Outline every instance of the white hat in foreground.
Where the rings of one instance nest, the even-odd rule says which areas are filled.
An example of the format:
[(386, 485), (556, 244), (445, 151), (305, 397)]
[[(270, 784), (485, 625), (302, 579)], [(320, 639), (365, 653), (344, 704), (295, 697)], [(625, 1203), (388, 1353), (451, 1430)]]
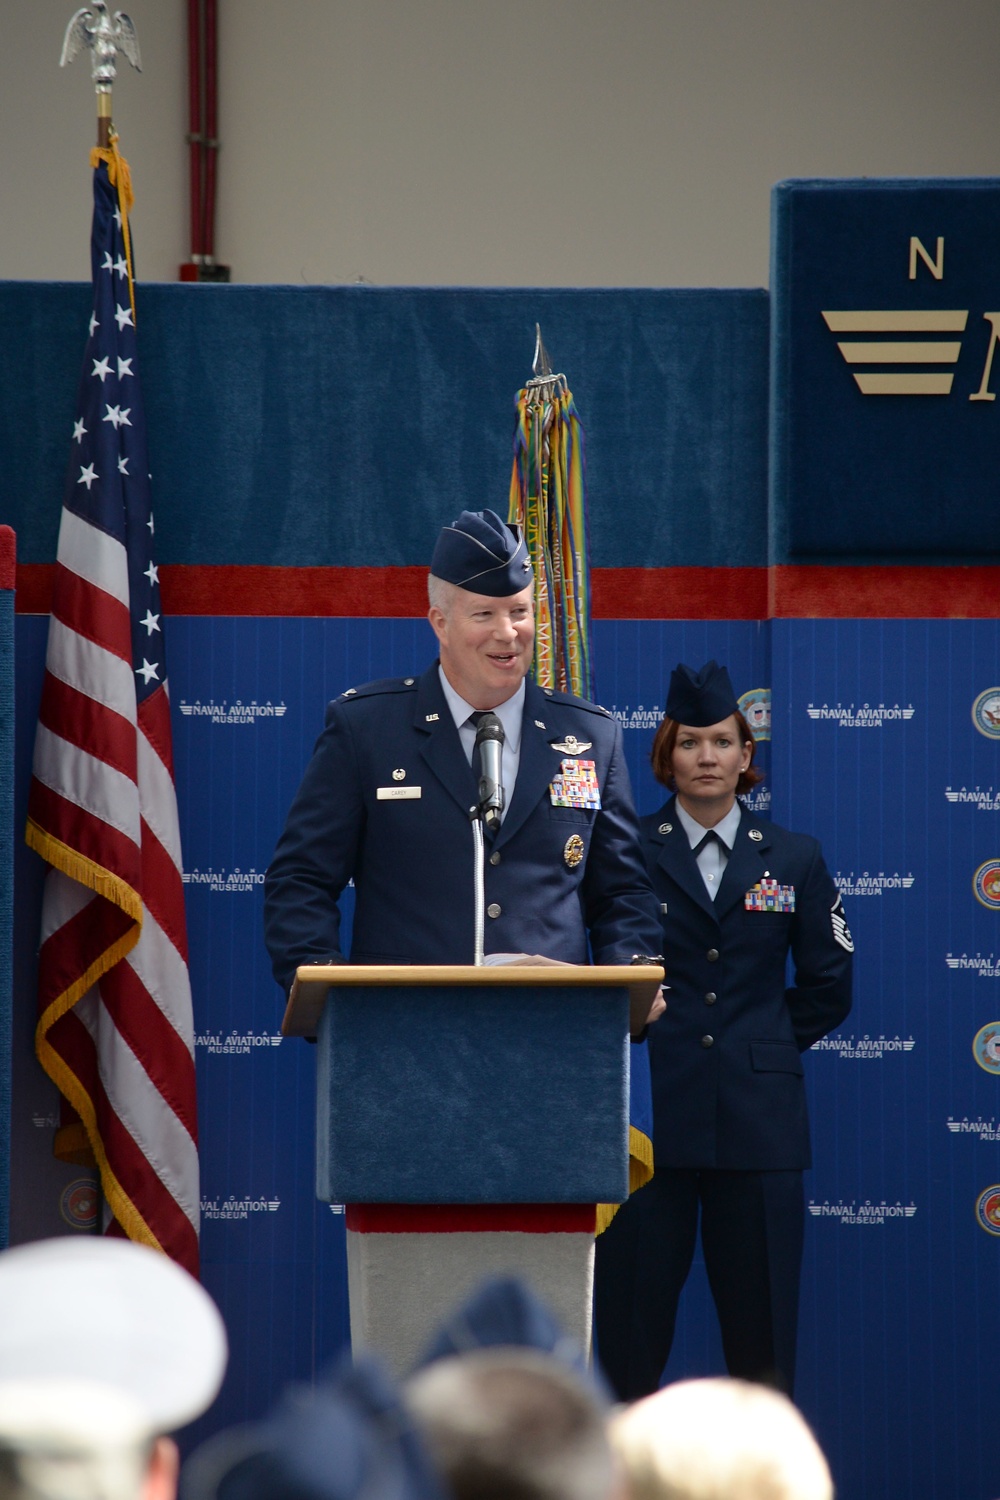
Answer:
[(22, 1245), (0, 1253), (0, 1382), (76, 1380), (124, 1392), (138, 1407), (151, 1432), (163, 1434), (179, 1428), (205, 1411), (219, 1390), (227, 1362), (227, 1342), (222, 1318), (210, 1297), (188, 1273), (163, 1254), (125, 1240), (90, 1236), (61, 1238)]

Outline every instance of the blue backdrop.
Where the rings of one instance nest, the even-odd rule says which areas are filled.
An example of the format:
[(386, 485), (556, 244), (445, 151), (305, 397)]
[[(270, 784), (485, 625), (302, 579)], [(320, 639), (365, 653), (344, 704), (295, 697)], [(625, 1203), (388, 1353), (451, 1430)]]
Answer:
[[(587, 425), (592, 561), (598, 568), (655, 568), (656, 607), (669, 614), (672, 570), (702, 569), (701, 620), (600, 619), (594, 627), (598, 698), (622, 720), (640, 811), (658, 804), (646, 757), (671, 666), (715, 656), (727, 662), (739, 690), (772, 689), (773, 727), (757, 809), (821, 837), (857, 942), (856, 1010), (806, 1058), (814, 1128), (798, 1395), (828, 1452), (844, 1500), (994, 1500), (999, 1491), (991, 1307), (1000, 1241), (1000, 630), (994, 619), (878, 619), (879, 614), (919, 614), (924, 577), (906, 564), (975, 563), (960, 609), (995, 617), (1000, 581), (981, 564), (1000, 561), (993, 402), (980, 398), (990, 342), (997, 184), (786, 184), (776, 193), (773, 296), (758, 292), (431, 291), (358, 288), (140, 288), (139, 314), (161, 563), (368, 567), (423, 564), (439, 521), (467, 503), (504, 505), (510, 463), (511, 397), (525, 377), (537, 317)], [(286, 1379), (317, 1371), (346, 1337), (343, 1219), (312, 1196), (313, 1050), (278, 1038), (281, 1003), (260, 942), (261, 877), (329, 697), (360, 680), (420, 668), (432, 650), (427, 625), (414, 619), (173, 618), (167, 622), (196, 1018), (202, 1142), (205, 1280), (226, 1316), (234, 1353), (223, 1396), (198, 1431), (262, 1412)], [(0, 344), (20, 376), (0, 411), (0, 448), (13, 484), (4, 501), (29, 565), (51, 561), (88, 305), (85, 287), (0, 287)], [(93, 1180), (49, 1159), (56, 1101), (31, 1059), (40, 861), (15, 845), (13, 1239), (94, 1226)], [(815, 609), (835, 617), (844, 580), (869, 618), (742, 620), (728, 591), (769, 562), (821, 581)], [(20, 617), (17, 626), (17, 828), (21, 827), (44, 652), (44, 619)], [(669, 1376), (722, 1370), (714, 1317), (700, 1262), (685, 1295)], [(938, 395), (866, 395), (856, 375), (951, 374)], [(857, 590), (869, 559), (894, 565), (900, 593)], [(834, 332), (822, 314), (875, 313), (862, 333)], [(837, 346), (862, 342), (950, 346), (877, 354)], [(964, 329), (926, 332), (920, 317), (959, 311)]]

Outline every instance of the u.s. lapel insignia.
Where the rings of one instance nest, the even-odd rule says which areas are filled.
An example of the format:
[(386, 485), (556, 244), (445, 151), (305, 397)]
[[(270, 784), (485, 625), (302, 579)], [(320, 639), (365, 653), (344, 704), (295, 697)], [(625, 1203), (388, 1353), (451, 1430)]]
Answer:
[(749, 830), (749, 838), (756, 842), (762, 841), (763, 835), (760, 830), (753, 828)]
[(658, 832), (662, 835), (666, 835), (671, 833), (673, 829), (673, 825), (669, 822), (664, 822), (658, 826)]
[(584, 855), (584, 844), (580, 835), (575, 833), (568, 838), (563, 851), (565, 863), (571, 870), (579, 865)]
[(425, 722), (431, 723), (439, 721), (439, 714), (435, 712), (425, 715)]
[(392, 776), (393, 780), (399, 782), (404, 780), (406, 774), (405, 769), (401, 768), (393, 769)]
[(568, 734), (563, 741), (552, 742), (552, 748), (567, 756), (577, 756), (592, 748), (592, 742), (578, 741), (574, 734)]

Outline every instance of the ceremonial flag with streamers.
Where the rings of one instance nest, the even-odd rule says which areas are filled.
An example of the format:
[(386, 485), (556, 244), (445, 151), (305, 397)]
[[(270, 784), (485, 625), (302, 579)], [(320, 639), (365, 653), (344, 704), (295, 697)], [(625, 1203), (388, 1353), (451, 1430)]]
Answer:
[(50, 864), (43, 900), (36, 1049), (41, 1063), (67, 1100), (55, 1153), (68, 1160), (97, 1162), (105, 1204), (105, 1229), (162, 1250), (197, 1275), (199, 1195), (192, 1015), (168, 696), (145, 429), (137, 368), (134, 295), (127, 214), (132, 199), (127, 166), (113, 146), (94, 151), (93, 310), (78, 397), (57, 553), (46, 665), (29, 800), (27, 841)]
[[(591, 658), (589, 568), (586, 519), (583, 430), (565, 376), (546, 373), (531, 381), (517, 393), (514, 450), (508, 520), (522, 525), (534, 570), (535, 636), (534, 672), (538, 684), (592, 700), (594, 693)], [(653, 1176), (652, 1108), (646, 1043), (630, 1048), (629, 1192), (634, 1192)], [(602, 1233), (617, 1212), (617, 1204), (597, 1205), (597, 1233)], [(536, 355), (541, 354), (545, 371), (548, 367), (539, 329)]]
[(562, 375), (532, 380), (518, 393), (508, 520), (522, 525), (534, 571), (536, 618), (534, 671), (537, 684), (591, 699), (593, 693), (590, 651), (589, 564), (585, 512), (583, 433), (571, 394)]

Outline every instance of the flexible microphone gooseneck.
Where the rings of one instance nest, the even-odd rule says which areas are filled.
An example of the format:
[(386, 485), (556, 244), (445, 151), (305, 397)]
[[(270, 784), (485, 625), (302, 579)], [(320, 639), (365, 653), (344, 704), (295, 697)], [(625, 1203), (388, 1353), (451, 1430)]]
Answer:
[(505, 803), (505, 796), (502, 781), (502, 749), (505, 737), (503, 726), (499, 718), (491, 712), (485, 712), (479, 719), (475, 741), (474, 762), (478, 759), (480, 770), (478, 789), (478, 813), (491, 833), (495, 834), (499, 828)]

